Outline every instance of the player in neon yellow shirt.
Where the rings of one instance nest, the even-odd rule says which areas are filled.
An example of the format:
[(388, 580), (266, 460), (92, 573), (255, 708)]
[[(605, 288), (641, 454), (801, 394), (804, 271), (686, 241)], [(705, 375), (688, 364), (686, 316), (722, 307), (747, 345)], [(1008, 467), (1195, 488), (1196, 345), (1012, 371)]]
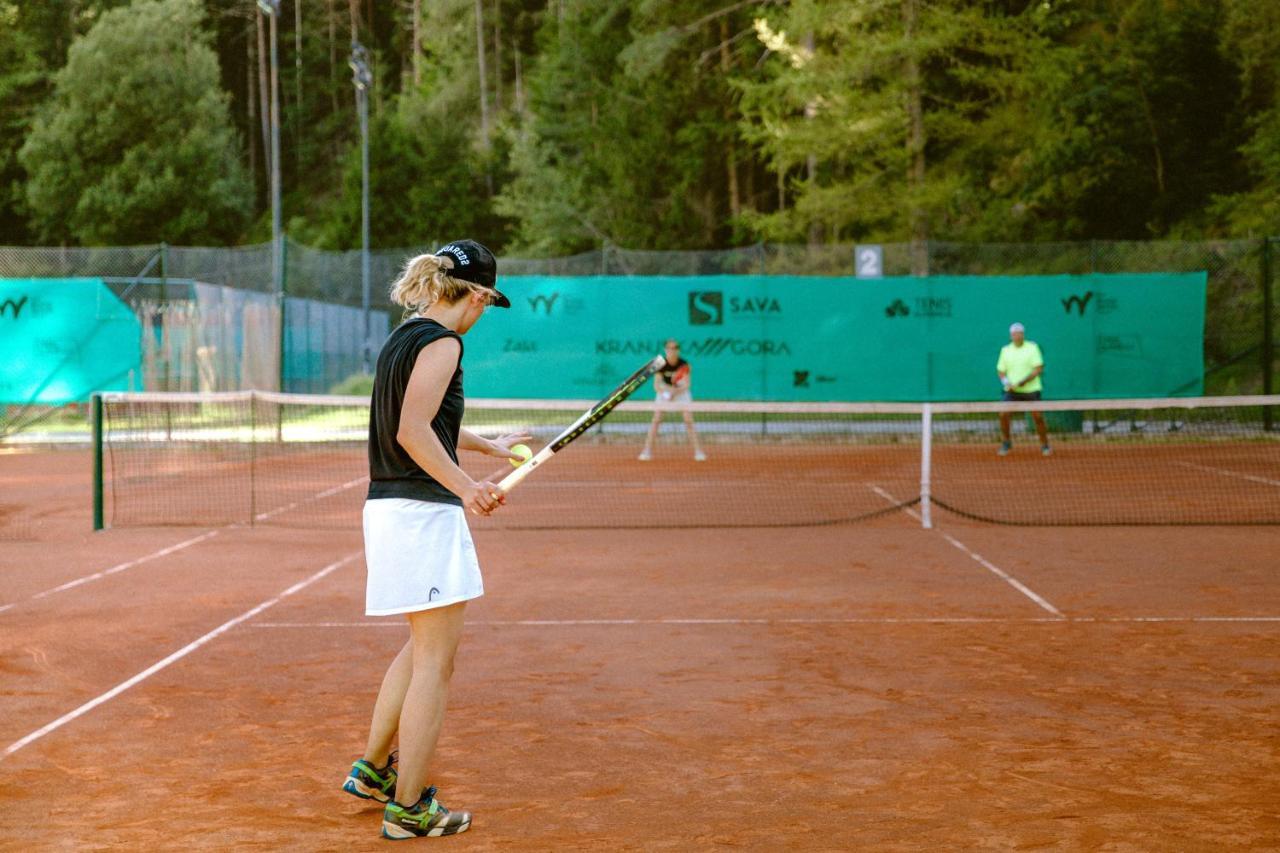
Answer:
[[(1022, 323), (1015, 322), (1010, 327), (1010, 343), (1001, 349), (996, 368), (1004, 390), (1003, 401), (1037, 401), (1041, 399), (1042, 383), (1040, 378), (1045, 367), (1040, 349), (1036, 343), (1025, 339), (1025, 329)], [(1008, 455), (1012, 448), (1010, 428), (1012, 412), (1002, 412), (999, 417), (1002, 442), (999, 451), (1000, 456)], [(1040, 442), (1042, 455), (1047, 456), (1051, 454), (1046, 425), (1042, 412), (1032, 411), (1032, 415)]]

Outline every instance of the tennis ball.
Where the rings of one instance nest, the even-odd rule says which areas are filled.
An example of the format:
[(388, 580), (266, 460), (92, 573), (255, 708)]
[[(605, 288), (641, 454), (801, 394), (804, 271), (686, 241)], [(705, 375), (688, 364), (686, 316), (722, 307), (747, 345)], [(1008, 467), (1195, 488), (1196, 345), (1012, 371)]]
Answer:
[(523, 444), (516, 444), (510, 448), (511, 451), (521, 456), (522, 460), (508, 459), (512, 466), (517, 468), (533, 456), (532, 450), (527, 446)]

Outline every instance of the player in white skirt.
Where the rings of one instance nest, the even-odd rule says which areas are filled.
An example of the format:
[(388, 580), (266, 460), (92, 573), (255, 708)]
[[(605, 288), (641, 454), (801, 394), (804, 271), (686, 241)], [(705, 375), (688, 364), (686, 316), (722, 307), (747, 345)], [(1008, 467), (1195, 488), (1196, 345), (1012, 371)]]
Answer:
[(665, 341), (664, 355), (666, 363), (654, 376), (656, 407), (643, 448), (638, 457), (639, 461), (651, 461), (652, 451), (665, 410), (676, 410), (681, 411), (689, 439), (694, 451), (694, 461), (705, 462), (707, 458), (699, 443), (692, 414), (683, 404), (691, 402), (691, 365), (681, 357), (680, 345), (675, 339)]
[[(365, 751), (344, 782), (343, 789), (356, 796), (385, 803), (382, 835), (394, 839), (456, 834), (470, 828), (470, 813), (446, 809), (435, 797), (436, 787), (427, 787), (427, 773), (441, 728), (466, 602), (483, 594), (482, 580), (465, 513), (487, 516), (503, 505), (504, 497), (493, 482), (474, 480), (458, 466), (458, 449), (477, 451), (501, 458), (520, 459), (508, 448), (530, 436), (516, 433), (490, 441), (463, 428), (462, 338), (489, 306), (510, 307), (509, 299), (496, 289), (496, 263), (488, 248), (467, 239), (410, 260), (390, 291), (392, 300), (405, 307), (408, 319), (392, 332), (378, 357), (370, 420), (370, 486), (363, 514), (367, 571), (366, 614), (404, 616), (411, 635), (386, 672), (376, 701)], [(391, 748), (398, 733), (399, 760)]]

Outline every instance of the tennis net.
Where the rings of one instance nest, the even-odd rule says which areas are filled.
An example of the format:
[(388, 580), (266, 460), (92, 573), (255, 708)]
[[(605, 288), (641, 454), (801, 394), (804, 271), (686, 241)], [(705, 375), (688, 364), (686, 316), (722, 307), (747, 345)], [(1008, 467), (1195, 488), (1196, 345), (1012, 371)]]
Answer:
[[(1280, 434), (1264, 427), (1263, 406), (1280, 406), (1280, 396), (1022, 403), (863, 404), (692, 403), (667, 410), (650, 462), (637, 459), (657, 403), (629, 401), (522, 484), (501, 512), (472, 522), (476, 529), (796, 527), (850, 523), (908, 509), (928, 524), (939, 511), (984, 522), (1033, 525), (1280, 524)], [(105, 394), (96, 408), (98, 526), (256, 524), (357, 527), (367, 484), (368, 399), (242, 391), (222, 394)], [(536, 448), (549, 441), (590, 405), (590, 401), (469, 400), (464, 425), (483, 436), (528, 431)], [(474, 476), (503, 476), (506, 462), (464, 452), (460, 463)], [(708, 461), (695, 462), (681, 415), (691, 414)], [(1043, 456), (1029, 412), (1041, 413), (1048, 423), (1052, 455)], [(1000, 414), (1010, 413), (1013, 452), (998, 456)]]

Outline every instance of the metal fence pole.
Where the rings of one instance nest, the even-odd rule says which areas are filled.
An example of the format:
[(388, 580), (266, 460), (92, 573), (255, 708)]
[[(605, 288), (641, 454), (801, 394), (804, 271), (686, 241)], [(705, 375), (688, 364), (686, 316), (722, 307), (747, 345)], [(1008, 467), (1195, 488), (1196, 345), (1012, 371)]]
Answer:
[[(1261, 278), (1263, 319), (1262, 338), (1262, 369), (1263, 393), (1269, 395), (1273, 392), (1274, 347), (1273, 315), (1274, 311), (1271, 263), (1271, 244), (1274, 238), (1263, 237), (1261, 249)], [(1272, 408), (1267, 406), (1263, 408), (1263, 422), (1264, 430), (1270, 431), (1273, 427)]]
[(350, 67), (353, 72), (353, 82), (356, 96), (361, 142), (361, 164), (362, 180), (361, 203), (361, 296), (363, 320), (362, 347), (362, 369), (365, 374), (372, 374), (372, 352), (370, 328), (370, 250), (368, 96), (373, 79), (368, 63), (367, 51), (358, 41), (352, 40)]
[(95, 392), (92, 396), (93, 462), (92, 476), (93, 480), (93, 530), (98, 531), (104, 529), (104, 500), (103, 493), (104, 487), (103, 464), (103, 402), (101, 394)]

